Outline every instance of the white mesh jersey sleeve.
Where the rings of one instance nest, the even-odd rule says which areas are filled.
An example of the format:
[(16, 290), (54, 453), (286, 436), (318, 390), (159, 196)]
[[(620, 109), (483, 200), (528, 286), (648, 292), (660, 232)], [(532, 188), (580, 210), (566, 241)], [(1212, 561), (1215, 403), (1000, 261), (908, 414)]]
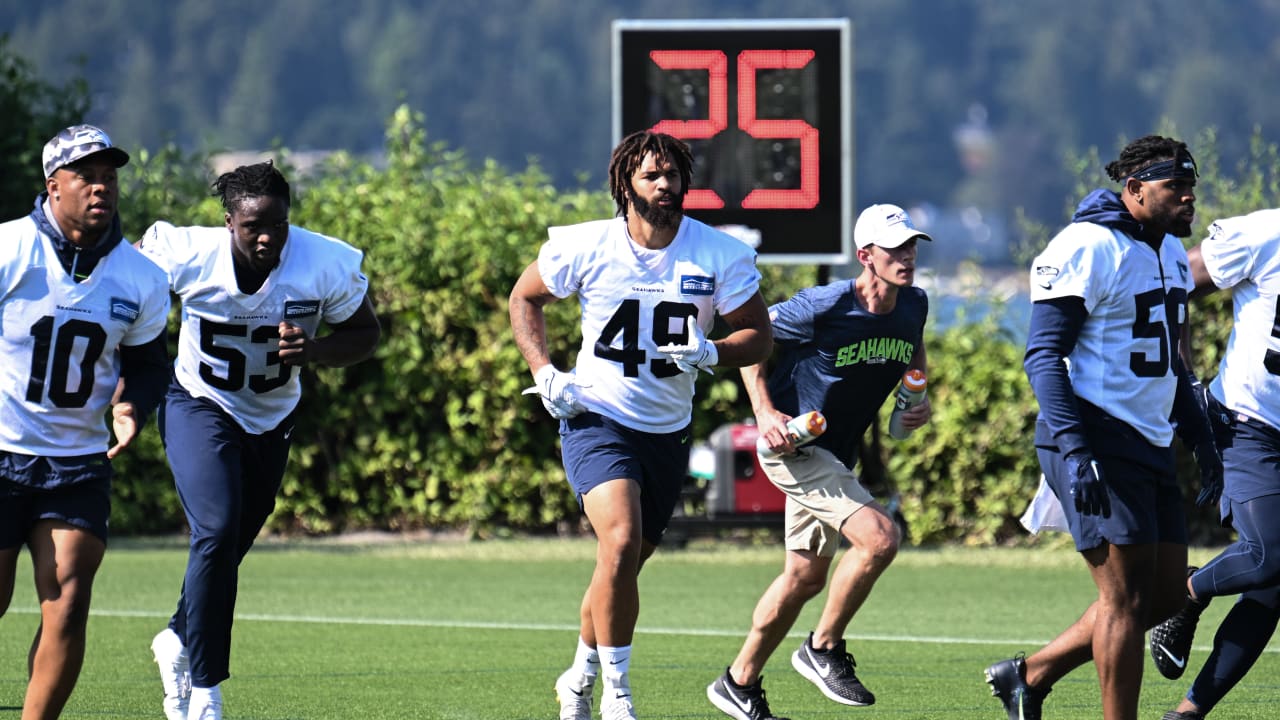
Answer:
[(1280, 336), (1278, 332), (1280, 313), (1280, 210), (1272, 209), (1217, 221), (1210, 228), (1208, 238), (1201, 243), (1201, 253), (1207, 270), (1215, 285), (1232, 291), (1233, 325), (1216, 377), (1211, 386), (1212, 391), (1227, 407), (1280, 428)]

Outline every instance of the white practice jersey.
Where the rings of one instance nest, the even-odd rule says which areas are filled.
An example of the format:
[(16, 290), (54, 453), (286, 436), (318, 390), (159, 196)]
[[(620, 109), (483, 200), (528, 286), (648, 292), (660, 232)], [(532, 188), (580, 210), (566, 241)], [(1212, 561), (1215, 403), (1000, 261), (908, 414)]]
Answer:
[(1211, 385), (1211, 392), (1232, 410), (1261, 420), (1280, 429), (1280, 210), (1271, 209), (1217, 221), (1209, 228), (1209, 236), (1200, 246), (1205, 267), (1216, 287), (1232, 290), (1234, 322), (1218, 374)]
[(541, 248), (537, 262), (541, 278), (552, 293), (561, 299), (577, 292), (580, 304), (583, 339), (576, 366), (577, 382), (584, 387), (581, 400), (585, 407), (631, 428), (650, 433), (676, 432), (690, 423), (695, 376), (681, 371), (656, 347), (686, 341), (689, 318), (694, 318), (704, 334), (711, 332), (715, 315), (737, 310), (758, 291), (760, 275), (755, 265), (755, 252), (743, 242), (690, 218), (684, 218), (673, 242), (662, 250), (646, 250), (631, 240), (623, 217), (549, 229), (549, 239)]
[(155, 339), (165, 329), (170, 299), (164, 275), (124, 240), (111, 250), (82, 282), (76, 283), (64, 270), (49, 239), (29, 217), (0, 224), (0, 356), (5, 359), (0, 365), (0, 449), (13, 453), (51, 457), (65, 457), (106, 452), (111, 439), (105, 416), (120, 375), (119, 345), (138, 346)]
[(1058, 234), (1032, 264), (1030, 286), (1032, 302), (1064, 297), (1082, 297), (1089, 313), (1068, 361), (1069, 375), (1075, 394), (1132, 426), (1156, 447), (1168, 447), (1172, 444), (1173, 428), (1170, 419), (1177, 383), (1172, 364), (1181, 327), (1186, 319), (1186, 304), (1191, 281), (1186, 253), (1179, 239), (1166, 234), (1158, 255), (1150, 245), (1101, 225), (1090, 223), (1071, 223)]
[(343, 242), (292, 225), (278, 264), (258, 291), (249, 295), (239, 291), (233, 265), (230, 233), (225, 227), (178, 227), (160, 221), (146, 231), (139, 247), (168, 274), (170, 287), (182, 300), (182, 317), (175, 371), (178, 382), (195, 397), (210, 399), (253, 435), (275, 429), (295, 408), (301, 396), (298, 368), (280, 363), (278, 355), (279, 323), (285, 321), (302, 328), (313, 338), (322, 322), (335, 323), (349, 319), (360, 306), (367, 291), (367, 280), (360, 268), (363, 253)]

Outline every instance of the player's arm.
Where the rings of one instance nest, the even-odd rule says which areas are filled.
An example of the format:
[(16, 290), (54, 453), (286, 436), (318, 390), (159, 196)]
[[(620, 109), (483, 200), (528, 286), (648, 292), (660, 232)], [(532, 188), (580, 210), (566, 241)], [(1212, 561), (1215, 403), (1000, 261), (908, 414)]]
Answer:
[(516, 345), (529, 366), (531, 373), (536, 377), (540, 369), (550, 364), (547, 340), (544, 306), (558, 299), (547, 287), (540, 274), (537, 260), (528, 265), (513, 287), (509, 297), (509, 315)]
[(331, 367), (345, 367), (366, 359), (372, 355), (380, 338), (380, 325), (367, 292), (356, 311), (346, 320), (330, 324), (330, 332), (323, 336), (312, 338), (307, 336), (305, 330), (288, 322), (280, 322), (279, 331), (280, 338), (279, 355), (280, 362), (287, 365), (304, 365), (310, 363)]
[(1192, 299), (1212, 293), (1218, 289), (1211, 277), (1204, 262), (1201, 246), (1197, 245), (1187, 251), (1187, 255), (1194, 286), (1189, 294)]
[(112, 424), (117, 443), (108, 450), (108, 458), (113, 458), (130, 444), (163, 398), (169, 379), (169, 363), (166, 332), (162, 330), (153, 340), (138, 346), (120, 345), (121, 375), (112, 404)]
[(1088, 451), (1088, 445), (1065, 361), (1075, 346), (1088, 314), (1083, 297), (1063, 296), (1033, 303), (1030, 329), (1024, 361), (1024, 368), (1040, 407), (1040, 412), (1064, 457), (1076, 451)]
[(773, 345), (772, 330), (767, 307), (758, 290), (753, 296), (736, 309), (723, 315), (731, 330), (730, 335), (714, 341), (718, 355), (717, 365), (731, 367), (742, 367), (766, 361), (772, 351)]
[(740, 371), (744, 385), (754, 413), (759, 434), (774, 452), (781, 454), (792, 453), (795, 449), (786, 430), (786, 424), (792, 417), (776, 409), (774, 405), (767, 386), (767, 359), (757, 363), (741, 366)]

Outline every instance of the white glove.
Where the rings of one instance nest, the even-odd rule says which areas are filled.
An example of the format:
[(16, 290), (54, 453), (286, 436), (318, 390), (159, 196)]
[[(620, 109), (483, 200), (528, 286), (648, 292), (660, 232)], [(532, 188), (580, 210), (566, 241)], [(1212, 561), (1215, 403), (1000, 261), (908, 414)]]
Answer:
[(718, 351), (714, 343), (706, 338), (694, 319), (690, 318), (688, 322), (688, 333), (685, 344), (670, 344), (656, 347), (657, 351), (666, 355), (674, 362), (681, 371), (695, 374), (700, 370), (713, 374), (711, 367), (718, 363)]
[(590, 385), (577, 384), (575, 372), (561, 372), (551, 364), (546, 364), (534, 375), (535, 386), (525, 389), (522, 394), (538, 394), (545, 408), (552, 417), (558, 419), (565, 419), (573, 417), (587, 410), (579, 401), (579, 390)]

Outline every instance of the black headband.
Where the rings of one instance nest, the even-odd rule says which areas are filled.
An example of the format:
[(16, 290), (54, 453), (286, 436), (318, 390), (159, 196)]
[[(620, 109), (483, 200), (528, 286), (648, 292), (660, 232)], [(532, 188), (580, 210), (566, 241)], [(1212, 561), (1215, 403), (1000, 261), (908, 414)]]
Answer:
[(1142, 182), (1162, 180), (1177, 178), (1198, 178), (1198, 170), (1194, 159), (1188, 154), (1181, 157), (1157, 162), (1135, 173), (1131, 177)]

